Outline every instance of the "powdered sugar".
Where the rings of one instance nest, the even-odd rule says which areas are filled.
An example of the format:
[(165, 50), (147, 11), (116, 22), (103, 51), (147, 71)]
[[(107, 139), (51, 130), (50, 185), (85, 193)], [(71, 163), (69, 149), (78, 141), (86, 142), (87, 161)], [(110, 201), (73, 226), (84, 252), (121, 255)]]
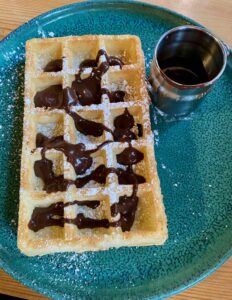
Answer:
[(63, 125), (62, 123), (58, 123), (52, 122), (54, 123), (38, 123), (37, 126), (37, 133), (41, 133), (46, 136), (50, 138), (56, 136), (60, 134), (62, 134), (63, 129)]
[[(152, 163), (153, 158), (152, 153), (148, 153), (152, 148), (147, 149), (147, 145), (153, 145), (153, 138), (150, 129), (148, 99), (145, 85), (142, 79), (141, 69), (136, 69), (136, 65), (132, 66), (124, 66), (122, 70), (111, 67), (102, 79), (102, 83), (101, 87), (105, 87), (112, 92), (120, 90), (126, 93), (124, 102), (118, 103), (110, 103), (109, 98), (105, 95), (102, 96), (102, 103), (88, 106), (76, 106), (73, 111), (79, 112), (82, 117), (103, 124), (114, 131), (114, 118), (122, 113), (127, 107), (133, 116), (136, 124), (131, 130), (138, 134), (137, 124), (142, 124), (143, 128), (143, 135), (136, 140), (132, 140), (131, 144), (144, 154), (144, 160), (137, 164), (134, 168), (135, 172), (140, 175), (146, 177), (147, 183), (139, 185), (138, 189), (141, 195), (150, 190), (156, 174), (156, 170)], [(98, 143), (113, 139), (111, 132), (105, 131), (99, 140), (93, 137), (82, 135), (75, 127), (72, 118), (66, 115), (63, 109), (64, 118), (64, 122), (54, 115), (60, 110), (54, 109), (53, 114), (42, 108), (35, 108), (33, 101), (30, 97), (33, 93), (33, 91), (25, 97), (25, 106), (28, 108), (26, 117), (30, 115), (35, 123), (36, 133), (39, 132), (49, 137), (64, 133), (64, 139), (72, 143), (84, 143), (87, 149), (94, 149)], [(53, 161), (54, 172), (57, 176), (63, 174), (66, 179), (74, 180), (88, 175), (100, 165), (104, 165), (107, 167), (117, 167), (116, 155), (128, 147), (128, 143), (121, 143), (116, 142), (106, 145), (92, 155), (93, 162), (90, 168), (82, 175), (76, 175), (73, 166), (68, 162), (64, 154), (54, 150), (46, 151), (46, 157)], [(92, 181), (88, 183), (80, 189), (71, 184), (66, 193), (60, 193), (59, 201), (69, 201), (74, 197), (86, 198), (95, 196), (104, 197), (111, 202), (117, 202), (120, 195), (131, 195), (133, 187), (133, 185), (126, 185), (118, 184), (118, 179), (116, 174), (109, 174), (106, 179), (106, 183), (101, 185)], [(42, 87), (42, 79), (47, 79), (50, 83), (57, 84), (61, 84), (64, 82), (63, 86), (70, 86), (77, 70), (73, 74), (75, 64), (79, 64), (81, 57), (83, 53), (73, 53), (72, 59), (66, 54), (67, 63), (61, 72), (50, 74), (45, 73), (41, 74), (43, 65), (53, 59), (57, 59), (56, 53), (63, 51), (63, 42), (54, 39), (54, 52), (52, 49), (49, 55), (41, 57), (34, 73), (33, 65), (29, 66), (34, 76), (40, 76), (41, 81), (36, 82), (40, 91)], [(55, 230), (45, 229), (47, 246), (52, 245), (57, 234)], [(96, 211), (87, 210), (82, 207), (78, 211), (85, 214), (89, 217), (97, 218), (104, 217), (104, 214), (96, 216)], [(33, 191), (37, 190), (41, 192), (42, 188), (40, 179), (35, 176)], [(64, 227), (60, 232), (60, 250), (63, 247), (62, 240), (69, 231)], [(96, 235), (94, 230), (83, 230), (81, 234), (87, 237)], [(59, 193), (46, 196), (46, 202), (55, 201), (54, 197)], [(92, 72), (92, 68), (86, 68), (81, 76), (88, 76)], [(38, 25), (38, 34), (44, 37), (47, 33)], [(73, 207), (65, 212), (76, 215), (77, 209)], [(26, 82), (27, 90), (30, 90), (31, 86), (30, 76)], [(121, 54), (129, 61), (130, 58), (127, 52)], [(33, 160), (38, 153), (31, 153), (32, 160), (31, 163), (33, 166)], [(67, 67), (70, 62), (72, 73)], [(106, 204), (108, 210), (110, 216), (110, 209), (109, 204)], [(100, 60), (104, 61), (106, 57), (102, 56)], [(26, 135), (25, 140), (29, 132), (25, 130)], [(152, 158), (148, 162), (148, 156)], [(67, 241), (73, 238), (67, 237)], [(148, 175), (150, 171), (153, 175)], [(47, 35), (52, 36), (49, 32)], [(151, 165), (147, 168), (148, 163)], [(9, 106), (9, 110), (13, 108)], [(41, 238), (43, 234), (41, 230)], [(107, 203), (107, 200), (102, 201)], [(58, 129), (60, 125), (61, 130)]]
[(53, 32), (48, 32), (48, 36), (50, 37), (54, 37), (55, 35), (55, 33)]

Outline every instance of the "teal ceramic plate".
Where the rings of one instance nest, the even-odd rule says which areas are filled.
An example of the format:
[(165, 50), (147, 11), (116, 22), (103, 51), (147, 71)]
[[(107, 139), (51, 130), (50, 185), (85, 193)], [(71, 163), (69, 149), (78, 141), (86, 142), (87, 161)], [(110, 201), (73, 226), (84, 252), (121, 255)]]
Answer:
[[(129, 299), (160, 298), (171, 295), (188, 287), (206, 276), (229, 257), (232, 241), (232, 131), (232, 95), (231, 72), (228, 68), (211, 93), (207, 96), (198, 110), (185, 119), (179, 120), (158, 118), (157, 124), (153, 123), (156, 136), (156, 154), (169, 227), (169, 241), (162, 247), (123, 248), (104, 252), (79, 254), (58, 254), (31, 258), (21, 255), (17, 249), (16, 240), (19, 180), (20, 153), (22, 133), (23, 99), (24, 49), (25, 41), (34, 37), (46, 37), (89, 34), (135, 34), (140, 36), (145, 53), (147, 73), (151, 62), (153, 49), (159, 37), (166, 31), (175, 26), (196, 23), (186, 18), (155, 6), (127, 1), (108, 2), (96, 1), (66, 6), (47, 13), (25, 24), (2, 41), (0, 45), (0, 174), (0, 266), (17, 279), (28, 286), (53, 298), (60, 299)], [(154, 122), (154, 114), (152, 109), (151, 118)]]

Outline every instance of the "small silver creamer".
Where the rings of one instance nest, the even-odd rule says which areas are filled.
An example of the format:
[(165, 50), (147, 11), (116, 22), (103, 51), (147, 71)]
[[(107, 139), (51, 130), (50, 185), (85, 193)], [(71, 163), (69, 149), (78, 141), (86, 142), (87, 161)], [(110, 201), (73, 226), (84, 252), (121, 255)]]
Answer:
[(159, 110), (169, 115), (178, 116), (182, 116), (187, 114), (194, 110), (199, 104), (201, 100), (209, 91), (222, 74), (225, 68), (227, 59), (227, 51), (225, 45), (217, 38), (205, 29), (197, 26), (186, 25), (174, 28), (167, 32), (161, 37), (156, 46), (152, 63), (150, 81), (152, 87), (151, 92), (153, 101)]

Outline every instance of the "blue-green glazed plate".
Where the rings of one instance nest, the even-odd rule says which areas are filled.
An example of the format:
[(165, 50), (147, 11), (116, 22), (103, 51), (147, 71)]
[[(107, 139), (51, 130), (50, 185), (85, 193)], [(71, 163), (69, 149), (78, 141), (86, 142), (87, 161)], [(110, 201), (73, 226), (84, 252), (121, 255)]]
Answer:
[(0, 45), (0, 183), (0, 266), (21, 282), (39, 292), (56, 299), (154, 299), (167, 297), (181, 291), (202, 279), (218, 267), (231, 255), (232, 237), (232, 93), (232, 72), (228, 68), (213, 90), (193, 114), (181, 120), (159, 118), (154, 123), (154, 112), (151, 108), (151, 115), (156, 137), (156, 154), (169, 227), (169, 239), (163, 247), (148, 247), (124, 248), (102, 252), (80, 254), (68, 253), (29, 258), (19, 253), (16, 244), (17, 216), (19, 197), (19, 173), (22, 132), (25, 41), (34, 37), (46, 37), (89, 34), (135, 34), (140, 37), (146, 58), (146, 65), (148, 74), (155, 44), (160, 36), (169, 29), (179, 25), (196, 23), (182, 16), (158, 7), (131, 1), (96, 1), (75, 4), (59, 8), (36, 18), (22, 26), (3, 40)]

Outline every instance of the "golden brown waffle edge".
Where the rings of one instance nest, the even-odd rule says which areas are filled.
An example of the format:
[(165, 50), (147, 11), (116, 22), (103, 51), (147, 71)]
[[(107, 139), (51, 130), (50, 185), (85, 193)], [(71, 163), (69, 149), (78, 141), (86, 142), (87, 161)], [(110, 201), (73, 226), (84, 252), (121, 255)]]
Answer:
[[(106, 250), (113, 247), (132, 246), (162, 245), (167, 238), (167, 223), (157, 170), (154, 152), (154, 139), (151, 129), (149, 115), (149, 97), (147, 93), (145, 80), (144, 57), (139, 37), (129, 35), (106, 36), (101, 35), (86, 35), (44, 39), (32, 39), (26, 43), (25, 93), (23, 138), (21, 166), (20, 203), (19, 209), (18, 244), (20, 251), (29, 256), (40, 255), (51, 253), (73, 251), (77, 252)], [(60, 84), (64, 87), (70, 86), (79, 69), (80, 62), (86, 59), (95, 59), (99, 49), (105, 49), (108, 55), (112, 55), (121, 59), (124, 64), (122, 69), (112, 66), (102, 77), (102, 87), (113, 91), (121, 88), (125, 93), (125, 102), (111, 103), (103, 97), (101, 103), (88, 106), (78, 105), (72, 109), (84, 118), (104, 123), (108, 128), (113, 128), (114, 118), (120, 115), (127, 108), (129, 112), (134, 118), (136, 123), (143, 124), (143, 135), (130, 143), (134, 148), (143, 153), (144, 159), (134, 166), (135, 171), (146, 179), (145, 183), (139, 184), (137, 195), (139, 199), (134, 221), (130, 230), (122, 232), (120, 227), (78, 229), (76, 225), (65, 223), (64, 227), (56, 226), (50, 226), (35, 232), (27, 227), (35, 207), (45, 207), (58, 202), (68, 203), (78, 200), (99, 200), (100, 204), (97, 209), (93, 209), (76, 205), (71, 205), (64, 208), (64, 218), (71, 219), (75, 217), (77, 213), (82, 213), (88, 217), (99, 219), (105, 218), (114, 221), (111, 212), (111, 206), (118, 201), (119, 197), (125, 195), (131, 195), (134, 186), (119, 184), (116, 174), (108, 174), (105, 186), (91, 182), (80, 189), (71, 184), (65, 192), (48, 193), (42, 189), (43, 183), (35, 175), (33, 167), (35, 161), (41, 158), (40, 148), (36, 148), (35, 141), (37, 132), (41, 132), (50, 137), (54, 136), (63, 135), (65, 140), (73, 144), (84, 143), (87, 149), (92, 149), (101, 143), (112, 138), (109, 132), (104, 132), (102, 136), (97, 138), (85, 136), (76, 130), (72, 118), (62, 109), (47, 109), (35, 106), (34, 97), (36, 93), (54, 84)], [(111, 168), (118, 168), (116, 156), (129, 146), (127, 142), (113, 142), (92, 155), (93, 159), (92, 169), (96, 168), (102, 163)], [(54, 172), (57, 176), (63, 173), (65, 178), (74, 180), (76, 176), (72, 166), (62, 152), (50, 148), (46, 153), (46, 157), (54, 162)], [(56, 72), (43, 72), (44, 66), (52, 60), (63, 58), (63, 70)]]

